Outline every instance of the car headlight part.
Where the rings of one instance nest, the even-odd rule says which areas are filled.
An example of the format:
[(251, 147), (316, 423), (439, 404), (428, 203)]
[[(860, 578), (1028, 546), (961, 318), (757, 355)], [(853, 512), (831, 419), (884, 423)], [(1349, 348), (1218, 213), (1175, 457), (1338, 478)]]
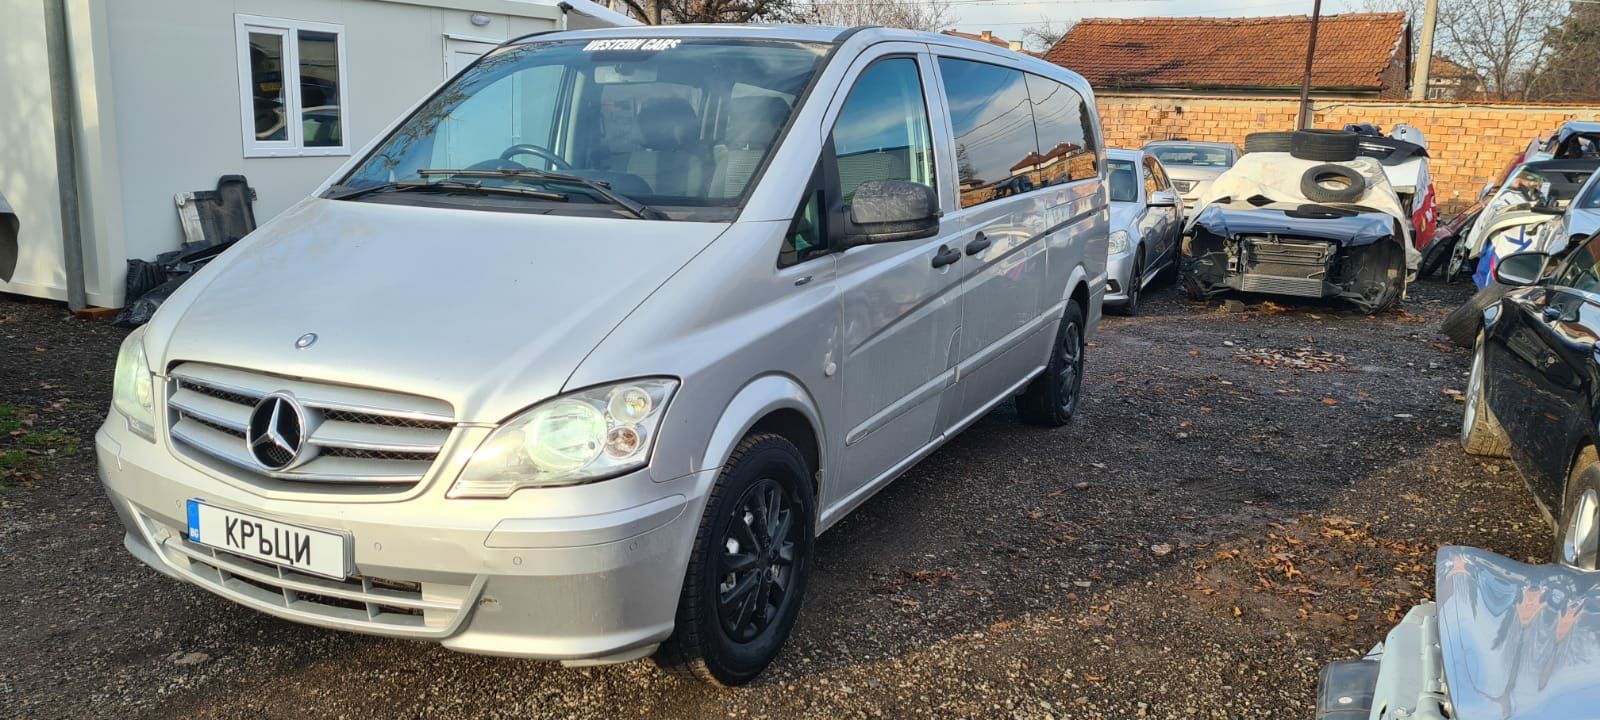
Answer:
[(678, 381), (670, 378), (645, 378), (577, 391), (543, 402), (500, 425), (475, 451), (448, 494), (453, 498), (505, 498), (521, 488), (578, 484), (606, 479), (646, 466), (667, 405), (678, 387)]
[(113, 409), (125, 418), (130, 431), (147, 440), (154, 441), (154, 382), (143, 345), (144, 329), (140, 328), (129, 334), (120, 347), (115, 368), (113, 392)]
[(1110, 233), (1108, 248), (1108, 254), (1115, 254), (1124, 253), (1128, 251), (1130, 244), (1130, 235), (1128, 231), (1119, 229)]

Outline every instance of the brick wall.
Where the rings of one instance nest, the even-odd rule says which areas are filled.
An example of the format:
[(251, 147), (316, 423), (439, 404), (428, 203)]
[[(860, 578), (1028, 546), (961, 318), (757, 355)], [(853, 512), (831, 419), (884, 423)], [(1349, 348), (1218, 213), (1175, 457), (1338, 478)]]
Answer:
[[(1404, 121), (1422, 130), (1429, 143), (1430, 167), (1440, 205), (1455, 206), (1471, 201), (1488, 178), (1497, 177), (1533, 137), (1549, 133), (1562, 121), (1570, 119), (1594, 120), (1600, 117), (1600, 106), (1473, 104), (1434, 101), (1419, 103), (1359, 100), (1314, 103), (1314, 127), (1337, 128), (1349, 123), (1371, 122), (1387, 130)], [(1151, 140), (1179, 137), (1195, 140), (1234, 142), (1242, 148), (1246, 134), (1259, 131), (1292, 129), (1299, 109), (1297, 99), (1107, 95), (1096, 97), (1108, 146), (1135, 148)]]

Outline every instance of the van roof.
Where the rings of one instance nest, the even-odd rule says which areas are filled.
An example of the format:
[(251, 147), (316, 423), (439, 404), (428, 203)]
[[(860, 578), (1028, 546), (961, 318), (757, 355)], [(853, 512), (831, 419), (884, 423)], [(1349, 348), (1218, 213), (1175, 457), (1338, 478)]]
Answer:
[(838, 43), (858, 39), (867, 44), (897, 40), (973, 50), (1015, 62), (1017, 67), (1043, 75), (1053, 75), (1082, 91), (1090, 91), (1089, 84), (1078, 73), (1036, 57), (979, 41), (945, 34), (874, 26), (840, 27), (836, 26), (781, 24), (673, 24), (656, 26), (641, 25), (562, 31), (544, 31), (511, 39), (507, 44), (567, 39), (592, 38), (685, 37), (766, 39), (808, 42)]

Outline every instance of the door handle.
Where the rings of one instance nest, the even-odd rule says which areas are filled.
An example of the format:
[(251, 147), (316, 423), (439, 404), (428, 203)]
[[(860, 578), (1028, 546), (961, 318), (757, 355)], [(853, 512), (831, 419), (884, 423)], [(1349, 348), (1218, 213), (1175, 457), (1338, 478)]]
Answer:
[(1542, 315), (1545, 320), (1551, 322), (1561, 321), (1563, 318), (1563, 313), (1559, 308), (1547, 306), (1542, 311)]
[(975, 255), (987, 249), (992, 245), (992, 241), (986, 237), (985, 233), (979, 232), (972, 241), (965, 246), (965, 251), (966, 255), (971, 256)]
[(932, 267), (939, 268), (955, 263), (962, 257), (961, 252), (946, 245), (941, 245), (938, 252), (932, 259)]

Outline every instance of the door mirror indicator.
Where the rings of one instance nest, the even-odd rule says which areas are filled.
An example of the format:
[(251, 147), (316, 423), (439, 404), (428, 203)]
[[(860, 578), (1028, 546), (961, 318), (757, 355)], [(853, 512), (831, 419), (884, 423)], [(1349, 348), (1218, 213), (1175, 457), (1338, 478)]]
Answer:
[(871, 180), (862, 183), (856, 190), (848, 210), (848, 226), (843, 243), (847, 247), (858, 245), (891, 242), (930, 237), (937, 234), (939, 227), (939, 210), (937, 193), (932, 187), (918, 183), (900, 180)]
[(1500, 260), (1495, 266), (1494, 275), (1496, 281), (1506, 285), (1525, 286), (1537, 284), (1542, 277), (1550, 256), (1539, 252), (1524, 252), (1510, 255)]
[(1177, 205), (1177, 198), (1176, 194), (1170, 191), (1165, 190), (1155, 192), (1150, 194), (1148, 200), (1148, 205), (1154, 207), (1171, 207)]

